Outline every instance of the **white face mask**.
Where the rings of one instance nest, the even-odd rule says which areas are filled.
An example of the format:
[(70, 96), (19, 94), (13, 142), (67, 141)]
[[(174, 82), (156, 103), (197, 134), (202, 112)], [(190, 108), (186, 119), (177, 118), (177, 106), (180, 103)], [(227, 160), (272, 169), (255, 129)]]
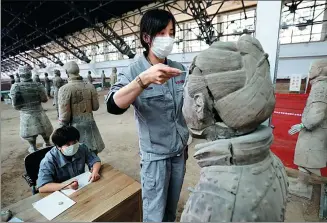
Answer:
[(76, 144), (71, 145), (65, 149), (63, 150), (62, 151), (63, 155), (67, 156), (71, 156), (75, 155), (79, 148), (79, 143), (74, 143)]
[(166, 36), (162, 37), (155, 37), (152, 44), (151, 50), (158, 58), (163, 59), (167, 57), (171, 52), (173, 48), (174, 40), (174, 38)]

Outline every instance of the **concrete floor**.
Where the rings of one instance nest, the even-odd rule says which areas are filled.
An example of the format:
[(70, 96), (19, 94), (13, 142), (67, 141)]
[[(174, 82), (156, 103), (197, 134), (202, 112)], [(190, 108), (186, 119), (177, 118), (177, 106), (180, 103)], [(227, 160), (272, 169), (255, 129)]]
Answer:
[[(125, 114), (118, 116), (108, 114), (103, 103), (104, 97), (104, 92), (100, 92), (99, 100), (101, 105), (99, 110), (94, 115), (106, 146), (105, 150), (99, 154), (102, 161), (108, 163), (117, 169), (125, 173), (140, 182), (139, 173), (140, 169), (138, 151), (138, 138), (132, 108), (128, 110)], [(6, 105), (1, 101), (1, 207), (5, 207), (31, 195), (30, 189), (25, 181), (22, 177), (24, 170), (23, 160), (27, 154), (28, 143), (23, 140), (19, 137), (19, 112), (13, 109), (10, 105)], [(315, 187), (313, 199), (310, 201), (290, 196), (286, 212), (286, 221), (293, 222), (318, 221), (320, 191), (319, 187)], [(189, 195), (188, 188), (194, 187), (199, 177), (199, 168), (192, 156), (194, 152), (194, 145), (200, 142), (194, 139), (188, 151), (190, 156), (187, 165), (187, 170), (178, 208), (178, 220), (182, 212), (183, 207)], [(57, 127), (55, 107), (52, 106), (52, 99), (43, 106), (48, 109), (47, 114), (52, 123), (53, 127)], [(39, 136), (37, 142), (41, 145), (43, 139)]]

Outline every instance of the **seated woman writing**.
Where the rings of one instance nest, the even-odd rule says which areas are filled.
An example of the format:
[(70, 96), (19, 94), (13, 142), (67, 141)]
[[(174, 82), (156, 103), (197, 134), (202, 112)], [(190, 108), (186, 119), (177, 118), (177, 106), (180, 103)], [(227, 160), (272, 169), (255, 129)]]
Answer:
[(101, 162), (98, 156), (93, 152), (91, 152), (87, 146), (79, 143), (80, 135), (79, 131), (75, 128), (71, 126), (63, 127), (56, 129), (52, 136), (52, 141), (55, 145), (45, 156), (41, 162), (37, 182), (37, 187), (40, 193), (48, 192), (52, 192), (66, 188), (77, 190), (79, 182), (75, 181), (69, 185), (61, 183), (79, 175), (85, 172), (85, 164), (87, 164), (92, 173), (91, 173), (89, 181), (96, 181), (100, 178), (99, 171), (101, 166)]

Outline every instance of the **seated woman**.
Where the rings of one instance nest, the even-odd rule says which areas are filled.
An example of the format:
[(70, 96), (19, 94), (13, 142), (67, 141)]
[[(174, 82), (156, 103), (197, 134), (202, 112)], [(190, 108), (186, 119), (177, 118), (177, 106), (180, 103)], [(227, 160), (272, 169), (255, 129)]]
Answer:
[(37, 187), (40, 192), (53, 192), (64, 188), (77, 189), (78, 187), (78, 182), (76, 181), (66, 187), (62, 182), (63, 182), (79, 175), (85, 172), (85, 164), (87, 164), (92, 173), (89, 180), (90, 182), (97, 181), (100, 177), (99, 172), (101, 165), (101, 161), (97, 155), (89, 150), (86, 145), (79, 143), (80, 135), (79, 131), (75, 128), (71, 126), (63, 127), (56, 129), (52, 136), (52, 141), (55, 145), (45, 156), (41, 162), (37, 182)]

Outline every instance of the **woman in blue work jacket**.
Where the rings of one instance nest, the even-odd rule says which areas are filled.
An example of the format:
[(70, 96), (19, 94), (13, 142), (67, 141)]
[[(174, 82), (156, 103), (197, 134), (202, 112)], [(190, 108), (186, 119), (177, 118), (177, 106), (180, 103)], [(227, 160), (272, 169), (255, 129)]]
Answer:
[(171, 13), (164, 10), (156, 9), (147, 12), (143, 15), (140, 26), (140, 39), (145, 51), (140, 57), (129, 65), (124, 71), (119, 73), (117, 77), (117, 81), (112, 87), (106, 98), (107, 109), (109, 113), (116, 114), (121, 114), (127, 110), (132, 103), (134, 107), (139, 136), (139, 143), (141, 158), (141, 174), (143, 209), (143, 221), (151, 221), (155, 222), (170, 221), (175, 221), (177, 205), (179, 199), (185, 173), (185, 165), (187, 157), (187, 143), (189, 135), (188, 129), (182, 114), (183, 98), (183, 86), (186, 74), (184, 66), (177, 62), (167, 59), (173, 48), (175, 32), (175, 18)]

